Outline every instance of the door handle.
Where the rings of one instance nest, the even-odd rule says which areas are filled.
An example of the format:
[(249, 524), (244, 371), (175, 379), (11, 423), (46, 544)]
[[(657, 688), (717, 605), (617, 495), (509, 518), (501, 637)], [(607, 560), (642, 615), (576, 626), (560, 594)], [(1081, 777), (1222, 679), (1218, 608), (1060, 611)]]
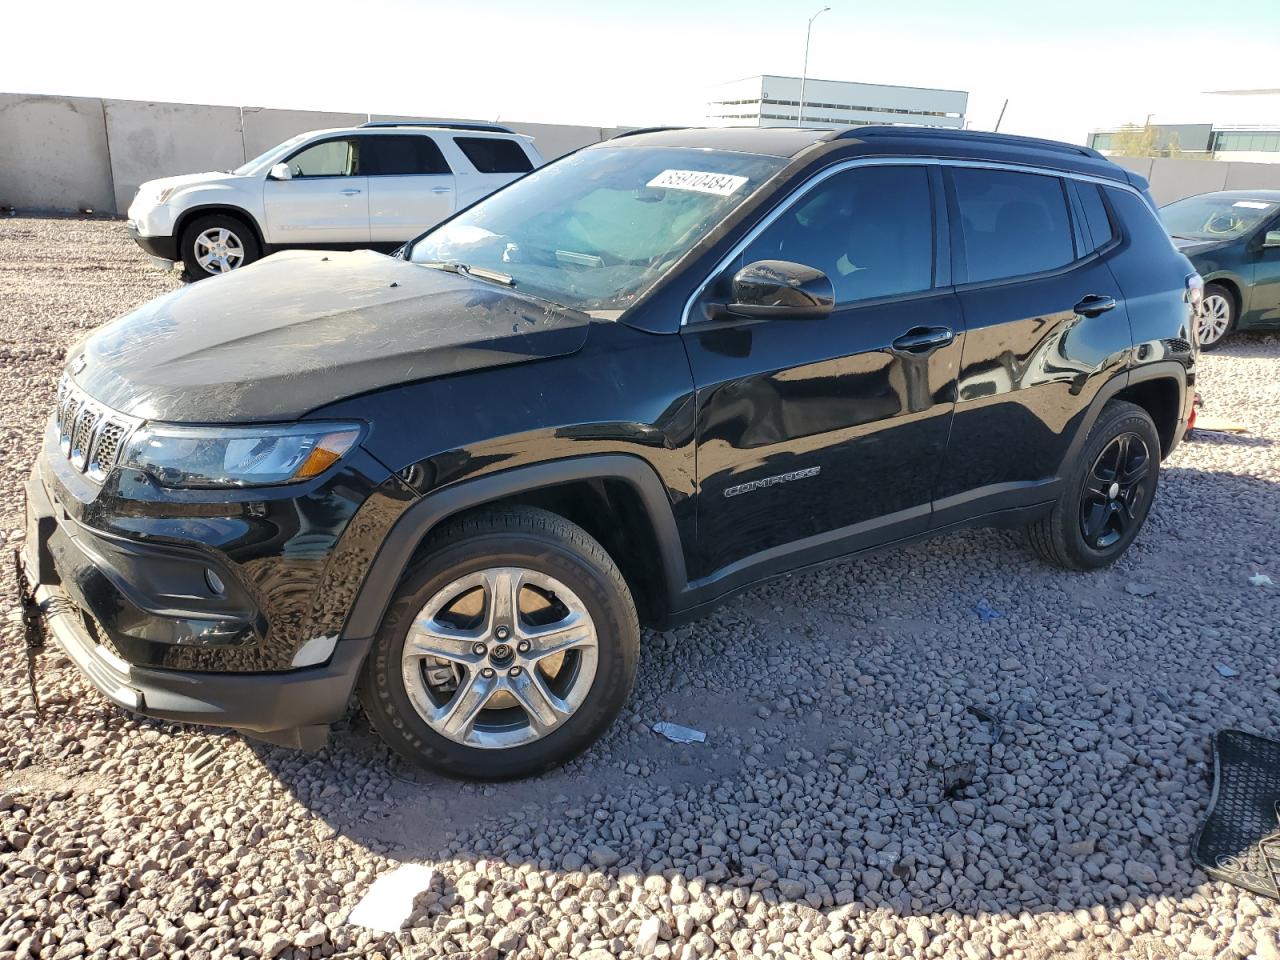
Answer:
[(951, 329), (943, 327), (915, 327), (893, 341), (891, 345), (891, 352), (917, 357), (929, 354), (935, 350), (954, 341), (954, 334)]
[(1096, 295), (1088, 295), (1079, 301), (1073, 308), (1075, 313), (1086, 317), (1095, 317), (1113, 309), (1117, 306), (1117, 302), (1112, 296)]
[(431, 192), (435, 194), (442, 194), (446, 193), (451, 192), (452, 188), (448, 187), (431, 187)]
[(362, 192), (356, 188), (347, 188), (340, 191), (341, 194), (345, 196), (353, 196)]

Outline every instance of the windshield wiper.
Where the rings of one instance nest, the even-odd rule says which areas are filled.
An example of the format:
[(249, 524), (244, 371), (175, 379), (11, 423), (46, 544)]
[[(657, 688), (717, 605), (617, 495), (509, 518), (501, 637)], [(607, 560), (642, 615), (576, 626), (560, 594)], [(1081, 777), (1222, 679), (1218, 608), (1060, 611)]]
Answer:
[(419, 265), (439, 269), (456, 274), (468, 276), (512, 287), (516, 286), (514, 278), (509, 275), (482, 267), (472, 266), (456, 261), (428, 261), (419, 263)]

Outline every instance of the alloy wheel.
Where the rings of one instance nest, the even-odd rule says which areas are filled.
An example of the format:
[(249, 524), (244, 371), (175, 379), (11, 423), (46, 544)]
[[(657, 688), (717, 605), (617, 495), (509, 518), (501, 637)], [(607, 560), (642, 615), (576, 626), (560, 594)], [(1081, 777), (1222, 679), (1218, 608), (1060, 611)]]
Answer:
[(414, 709), (433, 730), (452, 741), (470, 747), (497, 749), (525, 745), (549, 735), (573, 715), (589, 694), (598, 664), (598, 642), (594, 621), (579, 597), (559, 580), (537, 571), (519, 567), (486, 568), (456, 579), (434, 594), (415, 617), (404, 642), (401, 668), (404, 685)]
[(204, 271), (211, 274), (226, 273), (244, 264), (245, 253), (243, 244), (238, 236), (226, 228), (220, 227), (212, 227), (197, 235), (194, 242), (194, 251), (197, 262)]
[(1080, 521), (1082, 534), (1087, 545), (1096, 550), (1106, 550), (1122, 540), (1140, 521), (1148, 492), (1147, 479), (1151, 471), (1152, 459), (1145, 441), (1137, 433), (1127, 432), (1114, 437), (1096, 459), (1086, 477), (1080, 503)]
[(1228, 332), (1231, 320), (1231, 305), (1226, 295), (1214, 293), (1205, 297), (1202, 304), (1197, 329), (1199, 343), (1203, 347), (1214, 345)]

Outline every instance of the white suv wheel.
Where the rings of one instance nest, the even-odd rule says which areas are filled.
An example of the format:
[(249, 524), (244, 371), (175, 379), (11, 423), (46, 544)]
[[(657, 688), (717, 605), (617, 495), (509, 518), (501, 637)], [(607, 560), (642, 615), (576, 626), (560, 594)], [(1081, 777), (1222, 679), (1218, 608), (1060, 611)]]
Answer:
[(244, 264), (245, 254), (244, 245), (236, 234), (223, 227), (214, 227), (201, 232), (195, 239), (193, 251), (197, 262), (202, 269), (211, 274), (228, 272)]

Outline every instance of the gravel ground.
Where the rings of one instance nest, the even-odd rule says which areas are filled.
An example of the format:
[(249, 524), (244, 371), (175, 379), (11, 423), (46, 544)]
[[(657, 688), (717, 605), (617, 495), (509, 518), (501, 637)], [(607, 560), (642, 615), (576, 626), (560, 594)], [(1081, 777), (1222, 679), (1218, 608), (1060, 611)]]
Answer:
[[(554, 957), (1073, 957), (1280, 956), (1275, 905), (1208, 879), (1190, 865), (1187, 847), (1208, 804), (1208, 738), (1225, 726), (1280, 737), (1280, 682), (1275, 659), (1280, 590), (1249, 584), (1254, 572), (1280, 577), (1280, 339), (1243, 337), (1201, 362), (1207, 410), (1245, 422), (1249, 436), (1202, 435), (1166, 463), (1158, 502), (1142, 537), (1113, 570), (1070, 575), (1036, 563), (1014, 533), (970, 532), (763, 586), (696, 624), (667, 634), (646, 633), (635, 697), (613, 730), (580, 760), (541, 779), (490, 787), (447, 782), (398, 763), (354, 711), (322, 754), (304, 755), (205, 730), (132, 718), (100, 698), (56, 649), (41, 655), (38, 680), (47, 713), (39, 720), (27, 695), (19, 624), (4, 620), (0, 686), (0, 960), (40, 957)], [(98, 220), (0, 219), (0, 512), (0, 534), (16, 545), (23, 535), (21, 482), (34, 455), (64, 349), (86, 330), (177, 283), (148, 265), (116, 222)], [(437, 878), (398, 937), (343, 922), (373, 880), (406, 861), (434, 866)], [(673, 745), (648, 730), (660, 718), (704, 728), (705, 745)]]

